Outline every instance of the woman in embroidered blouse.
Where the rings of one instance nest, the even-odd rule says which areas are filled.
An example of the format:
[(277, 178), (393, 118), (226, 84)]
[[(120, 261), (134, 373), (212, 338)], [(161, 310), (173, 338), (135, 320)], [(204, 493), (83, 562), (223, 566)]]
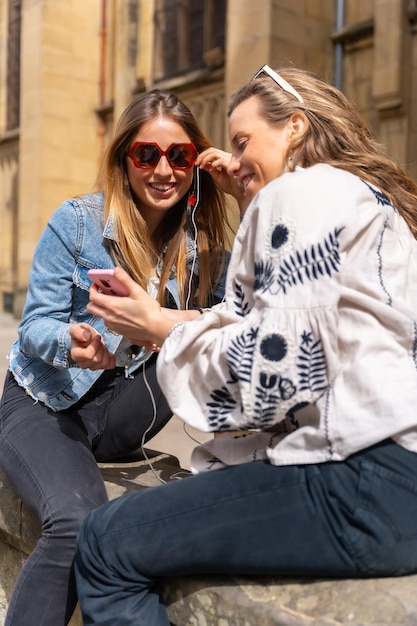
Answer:
[(37, 513), (42, 523), (42, 537), (24, 566), (14, 589), (6, 619), (7, 626), (63, 626), (69, 622), (76, 603), (75, 582), (71, 570), (78, 530), (88, 512), (108, 499), (97, 461), (111, 460), (138, 449), (167, 423), (173, 415), (156, 381), (156, 353), (142, 349), (109, 330), (102, 320), (87, 311), (90, 283), (88, 269), (123, 266), (135, 282), (151, 293), (174, 321), (201, 315), (194, 309), (221, 301), (224, 295), (226, 220), (224, 195), (207, 172), (198, 172), (194, 165), (197, 154), (211, 146), (190, 111), (172, 92), (156, 90), (141, 95), (122, 113), (103, 163), (101, 178), (104, 192), (71, 199), (63, 204), (50, 219), (34, 255), (27, 298), (19, 329), (19, 337), (10, 352), (10, 367), (1, 404), (0, 425), (0, 464), (24, 502)]
[(115, 500), (90, 515), (81, 532), (76, 562), (81, 608), (88, 624), (126, 625), (133, 614), (140, 623), (168, 626), (167, 612), (154, 588), (164, 577), (203, 574), (239, 574), (343, 576), (350, 577), (399, 575), (417, 571), (417, 190), (415, 183), (391, 161), (371, 138), (355, 109), (338, 90), (306, 71), (286, 69), (279, 75), (267, 66), (232, 97), (228, 115), (232, 157), (227, 165), (213, 148), (198, 159), (199, 167), (223, 167), (214, 174), (226, 189), (227, 173), (240, 189), (243, 218), (235, 240), (227, 278), (225, 305), (189, 322), (175, 324), (120, 269), (116, 272), (131, 294), (123, 304), (92, 289), (89, 310), (132, 339), (161, 346), (157, 369), (159, 380), (173, 411), (188, 423), (204, 431), (224, 433), (193, 452), (193, 477)]

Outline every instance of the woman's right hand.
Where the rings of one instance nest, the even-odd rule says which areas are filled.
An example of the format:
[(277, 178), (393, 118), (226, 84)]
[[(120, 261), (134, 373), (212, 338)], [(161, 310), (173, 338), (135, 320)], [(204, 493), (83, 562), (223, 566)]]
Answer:
[(71, 326), (69, 331), (71, 338), (71, 347), (70, 351), (72, 360), (77, 363), (78, 368), (96, 370), (101, 369), (113, 369), (116, 365), (115, 355), (110, 352), (106, 346), (102, 337), (93, 327), (86, 323), (79, 323)]
[(118, 267), (114, 268), (114, 275), (122, 284), (129, 295), (122, 297), (102, 294), (93, 283), (90, 289), (90, 301), (87, 307), (88, 311), (94, 315), (102, 318), (109, 329), (129, 339), (132, 344), (141, 345), (148, 348), (160, 347), (172, 326), (175, 324), (175, 320), (158, 302), (136, 283), (132, 279), (123, 268)]

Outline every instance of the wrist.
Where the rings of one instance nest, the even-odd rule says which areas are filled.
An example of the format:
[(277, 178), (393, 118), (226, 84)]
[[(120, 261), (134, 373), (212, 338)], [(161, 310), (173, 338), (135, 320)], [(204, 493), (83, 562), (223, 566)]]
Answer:
[(182, 323), (184, 320), (180, 318), (172, 316), (166, 313), (171, 310), (161, 308), (160, 315), (153, 321), (152, 328), (152, 336), (151, 340), (159, 347), (161, 347), (163, 343), (170, 333), (173, 327), (177, 325), (178, 323)]
[(192, 309), (182, 310), (176, 309), (162, 308), (161, 310), (164, 316), (169, 319), (173, 322), (184, 321), (189, 321), (198, 318), (200, 315), (200, 309)]

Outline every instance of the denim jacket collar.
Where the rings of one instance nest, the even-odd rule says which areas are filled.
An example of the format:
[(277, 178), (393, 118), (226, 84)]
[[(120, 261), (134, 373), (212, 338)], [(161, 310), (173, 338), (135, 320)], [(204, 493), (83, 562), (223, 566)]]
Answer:
[(103, 237), (109, 239), (117, 241), (118, 239), (118, 228), (117, 221), (113, 213), (110, 213), (106, 221), (103, 232)]

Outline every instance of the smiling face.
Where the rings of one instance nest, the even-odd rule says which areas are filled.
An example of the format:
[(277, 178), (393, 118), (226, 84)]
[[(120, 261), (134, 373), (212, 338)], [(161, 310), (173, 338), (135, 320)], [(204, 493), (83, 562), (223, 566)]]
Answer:
[(239, 104), (232, 112), (229, 119), (229, 135), (232, 148), (232, 157), (228, 170), (229, 175), (235, 177), (243, 191), (247, 205), (261, 188), (283, 173), (285, 169), (285, 162), (293, 130), (293, 123), (291, 119), (279, 127), (270, 124), (261, 113), (259, 96), (252, 96)]
[[(194, 167), (184, 170), (172, 169), (165, 155), (161, 157), (154, 169), (143, 169), (135, 167), (130, 157), (126, 157), (127, 163), (127, 172), (133, 195), (140, 211), (145, 220), (152, 229), (156, 228), (168, 210), (175, 206), (187, 193), (192, 183)], [(145, 123), (131, 141), (131, 146), (136, 142), (146, 142), (158, 144), (162, 151), (166, 150), (174, 143), (191, 143), (190, 137), (180, 125), (168, 117), (158, 116)]]

